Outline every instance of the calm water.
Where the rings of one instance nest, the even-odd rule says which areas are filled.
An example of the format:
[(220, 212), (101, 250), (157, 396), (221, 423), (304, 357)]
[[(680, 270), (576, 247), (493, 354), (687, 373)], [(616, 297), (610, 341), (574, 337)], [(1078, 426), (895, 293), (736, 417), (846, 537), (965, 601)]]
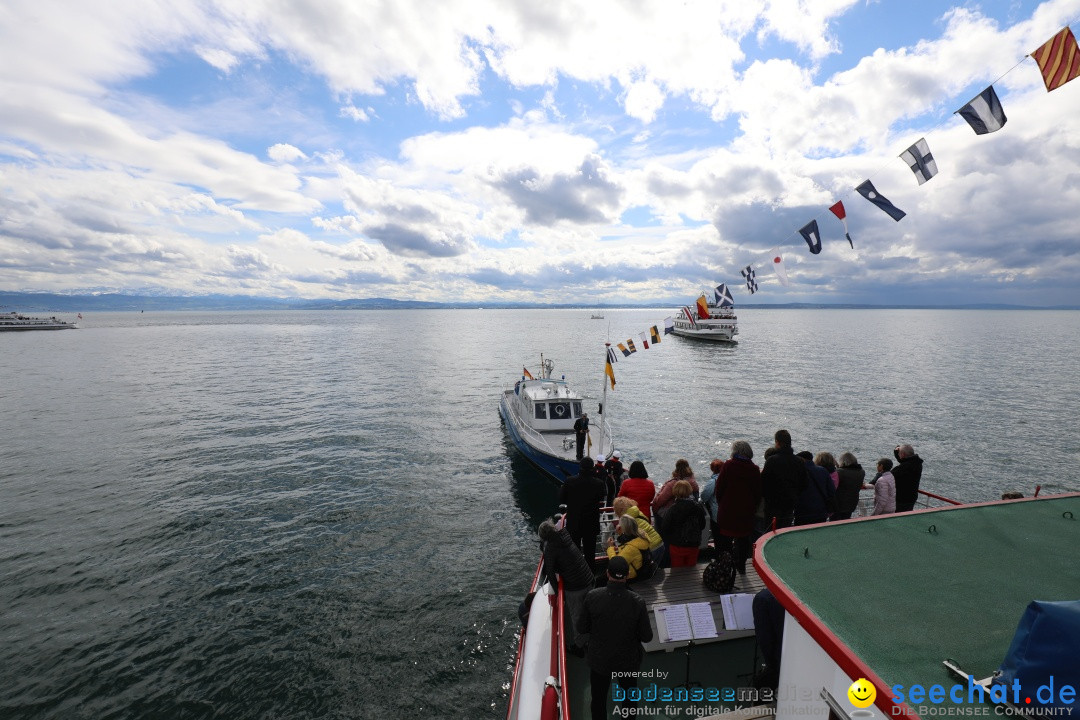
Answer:
[[(607, 311), (603, 322), (586, 311), (484, 311), (97, 314), (87, 316), (80, 331), (0, 335), (0, 438), (0, 716), (7, 718), (501, 718), (517, 629), (516, 609), (536, 563), (535, 525), (554, 508), (555, 490), (512, 453), (497, 412), (498, 392), (544, 352), (579, 390), (600, 394), (604, 337), (619, 341), (661, 322), (669, 310)], [(777, 427), (790, 428), (797, 449), (853, 451), (867, 467), (902, 441), (912, 442), (926, 462), (924, 487), (966, 500), (991, 499), (1006, 489), (1080, 490), (1080, 435), (1074, 413), (1080, 402), (1080, 312), (743, 310), (739, 347), (716, 347), (672, 337), (619, 363), (607, 406), (619, 448), (662, 480), (681, 456), (702, 471), (737, 438), (748, 438), (759, 457)]]

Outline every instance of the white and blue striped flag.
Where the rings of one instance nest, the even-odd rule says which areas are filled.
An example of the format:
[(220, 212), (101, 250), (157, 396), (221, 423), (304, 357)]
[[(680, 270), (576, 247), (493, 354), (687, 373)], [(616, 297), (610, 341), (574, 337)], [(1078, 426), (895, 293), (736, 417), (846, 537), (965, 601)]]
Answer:
[(1001, 129), (1007, 121), (1002, 107), (994, 89), (992, 85), (984, 90), (969, 103), (954, 113), (961, 115), (978, 135), (987, 134)]

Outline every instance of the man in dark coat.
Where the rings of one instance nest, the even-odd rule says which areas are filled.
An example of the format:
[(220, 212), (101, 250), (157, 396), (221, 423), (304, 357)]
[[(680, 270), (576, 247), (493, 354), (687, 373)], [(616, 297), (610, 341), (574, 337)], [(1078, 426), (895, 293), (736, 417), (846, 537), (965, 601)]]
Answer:
[(582, 459), (584, 455), (584, 449), (589, 427), (589, 421), (587, 413), (582, 413), (581, 417), (576, 420), (573, 427), (576, 439), (576, 455), (578, 460)]
[(553, 588), (558, 588), (558, 579), (562, 578), (564, 597), (564, 621), (567, 632), (566, 645), (571, 653), (581, 656), (587, 640), (576, 633), (576, 626), (581, 613), (585, 596), (594, 586), (594, 575), (580, 549), (572, 540), (566, 529), (557, 529), (551, 520), (545, 520), (539, 526), (538, 533), (543, 549), (543, 566), (546, 578)]
[(896, 513), (913, 510), (918, 494), (922, 471), (923, 461), (915, 452), (913, 448), (909, 443), (895, 447), (894, 454), (899, 463), (890, 471), (895, 479), (896, 497)]
[[(607, 700), (611, 690), (613, 673), (636, 673), (640, 668), (644, 653), (642, 645), (654, 638), (646, 605), (640, 596), (627, 588), (626, 580), (629, 574), (629, 566), (624, 557), (616, 556), (609, 560), (606, 586), (594, 589), (586, 596), (578, 630), (590, 636), (586, 659), (590, 668), (591, 694), (591, 715), (594, 720), (608, 720)], [(620, 676), (617, 680), (618, 695), (630, 687), (637, 687), (637, 677)]]
[(770, 529), (774, 518), (777, 528), (791, 526), (794, 522), (795, 509), (798, 499), (809, 483), (805, 465), (802, 459), (795, 457), (791, 444), (791, 436), (787, 430), (781, 429), (774, 434), (775, 450), (767, 457), (761, 473), (761, 486), (766, 524)]
[(825, 522), (836, 510), (835, 493), (830, 474), (827, 469), (814, 463), (812, 454), (807, 451), (802, 451), (795, 456), (801, 459), (805, 465), (809, 482), (800, 495), (796, 505), (795, 524), (802, 525)]
[(560, 490), (558, 503), (566, 506), (566, 520), (565, 527), (574, 543), (580, 548), (590, 568), (593, 567), (596, 550), (596, 543), (599, 532), (600, 508), (606, 496), (606, 489), (602, 481), (594, 475), (592, 459), (584, 458), (579, 461), (580, 474), (568, 478)]

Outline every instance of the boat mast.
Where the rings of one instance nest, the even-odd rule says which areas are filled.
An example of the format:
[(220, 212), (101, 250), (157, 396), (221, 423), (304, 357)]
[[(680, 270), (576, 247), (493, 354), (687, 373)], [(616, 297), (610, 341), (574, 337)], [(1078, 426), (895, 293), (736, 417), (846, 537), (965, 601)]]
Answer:
[(604, 450), (603, 445), (604, 430), (608, 407), (606, 403), (606, 397), (608, 386), (608, 379), (606, 369), (608, 361), (607, 354), (611, 346), (611, 342), (605, 342), (605, 361), (604, 372), (602, 378), (602, 388), (601, 411), (599, 414), (600, 424), (600, 434), (599, 453), (606, 455), (607, 454)]

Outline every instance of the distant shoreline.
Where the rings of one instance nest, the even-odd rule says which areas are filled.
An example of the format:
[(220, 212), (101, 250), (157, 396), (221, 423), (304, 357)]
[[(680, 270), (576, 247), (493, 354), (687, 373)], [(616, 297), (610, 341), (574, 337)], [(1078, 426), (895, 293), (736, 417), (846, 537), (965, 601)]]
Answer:
[[(335, 310), (444, 309), (537, 309), (594, 311), (669, 308), (673, 313), (679, 302), (612, 305), (593, 305), (574, 303), (447, 303), (379, 298), (341, 300), (315, 299), (289, 299), (215, 295), (205, 296), (146, 296), (117, 294), (65, 295), (46, 293), (0, 292), (0, 312), (68, 312), (101, 311), (119, 312), (162, 311)], [(916, 305), (912, 304), (885, 305), (846, 303), (747, 303), (737, 305), (737, 309), (807, 309), (818, 310), (841, 309), (908, 310), (1080, 310), (1080, 306), (1034, 306), (984, 303), (951, 305), (943, 304)]]

